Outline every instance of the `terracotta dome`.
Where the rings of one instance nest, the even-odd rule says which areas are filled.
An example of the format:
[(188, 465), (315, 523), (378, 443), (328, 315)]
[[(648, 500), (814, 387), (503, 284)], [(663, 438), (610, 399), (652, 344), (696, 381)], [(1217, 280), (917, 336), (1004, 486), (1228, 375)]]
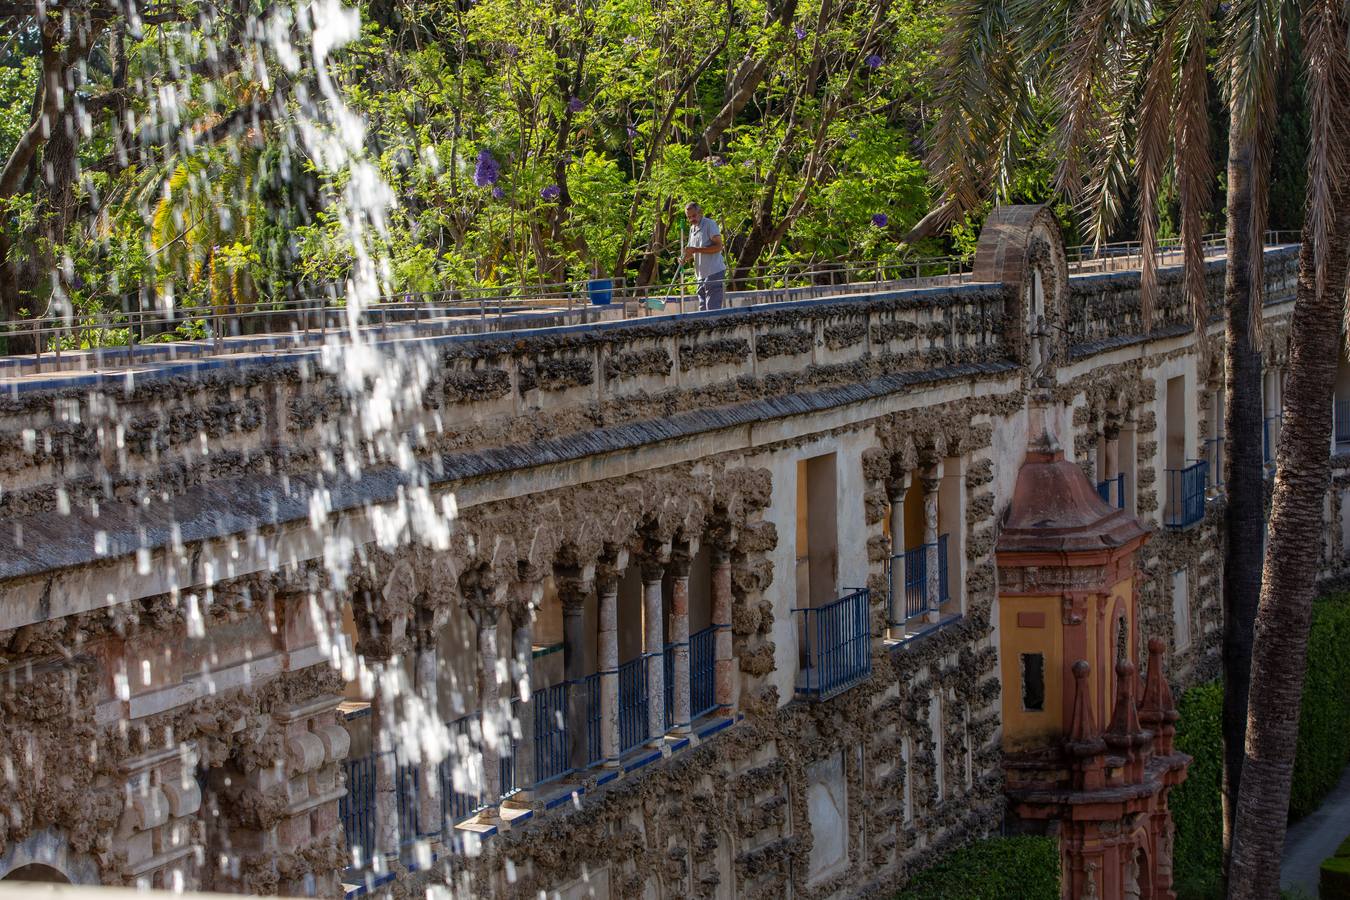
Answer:
[(997, 547), (998, 553), (1035, 552), (1069, 553), (1093, 552), (1120, 547), (1147, 535), (1148, 531), (1136, 517), (1103, 501), (1092, 484), (1077, 465), (1066, 460), (1059, 447), (1044, 446), (1030, 449), (1018, 475), (1011, 506), (1007, 514)]

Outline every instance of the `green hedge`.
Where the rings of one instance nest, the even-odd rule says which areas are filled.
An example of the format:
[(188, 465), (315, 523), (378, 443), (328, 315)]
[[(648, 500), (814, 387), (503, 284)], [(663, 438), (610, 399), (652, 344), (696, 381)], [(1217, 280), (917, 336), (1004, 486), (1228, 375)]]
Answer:
[(1215, 681), (1192, 688), (1183, 695), (1178, 705), (1180, 716), (1175, 742), (1178, 749), (1193, 757), (1186, 781), (1170, 795), (1170, 806), (1176, 828), (1173, 859), (1175, 888), (1180, 898), (1187, 900), (1221, 896), (1222, 838), (1222, 804), (1221, 795), (1223, 758), (1221, 732), (1223, 692), (1221, 682)]
[(1320, 867), (1319, 896), (1322, 900), (1350, 900), (1350, 837), (1341, 843), (1333, 856), (1323, 861)]
[(1314, 812), (1328, 792), (1336, 785), (1350, 757), (1350, 595), (1340, 594), (1315, 603), (1308, 652), (1308, 667), (1302, 699), (1297, 751), (1290, 802), (1290, 815), (1294, 820)]
[[(1336, 783), (1350, 759), (1350, 686), (1350, 594), (1339, 594), (1315, 602), (1309, 644), (1307, 673), (1302, 699), (1296, 759), (1290, 806), (1291, 820), (1312, 813)], [(1171, 807), (1175, 819), (1174, 879), (1180, 900), (1206, 900), (1221, 896), (1222, 811), (1221, 798), (1222, 756), (1221, 732), (1222, 686), (1218, 681), (1197, 686), (1184, 694), (1179, 704), (1180, 717), (1176, 745), (1194, 758), (1187, 781), (1171, 795)]]
[(897, 900), (1057, 900), (1060, 896), (1060, 866), (1057, 840), (1048, 837), (1021, 836), (986, 839), (943, 856), (933, 865), (915, 875), (906, 888), (897, 896)]

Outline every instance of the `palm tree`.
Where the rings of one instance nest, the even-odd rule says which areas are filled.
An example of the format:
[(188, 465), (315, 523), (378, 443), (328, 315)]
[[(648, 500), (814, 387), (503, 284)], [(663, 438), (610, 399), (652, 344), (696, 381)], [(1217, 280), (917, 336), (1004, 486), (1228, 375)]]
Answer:
[[(1284, 414), (1253, 647), (1246, 752), (1238, 796), (1229, 873), (1229, 900), (1274, 897), (1278, 889), (1316, 574), (1323, 536), (1322, 508), (1329, 483), (1329, 448), (1332, 392), (1345, 299), (1350, 230), (1350, 48), (1347, 44), (1345, 12), (1339, 0), (1314, 0), (1295, 10), (1276, 0), (1238, 0), (1234, 13), (1261, 23), (1268, 33), (1277, 30), (1282, 17), (1299, 13), (1307, 73), (1311, 131), (1306, 227), (1300, 257), (1297, 295), (1291, 331)], [(1259, 85), (1273, 85), (1274, 54), (1263, 53), (1246, 60), (1244, 77)], [(1279, 40), (1267, 34), (1263, 42), (1271, 46)]]
[(1226, 97), (1230, 115), (1227, 192), (1225, 299), (1226, 351), (1225, 442), (1227, 453), (1224, 465), (1226, 487), (1222, 665), (1224, 681), (1222, 732), (1224, 751), (1222, 788), (1224, 873), (1230, 857), (1245, 748), (1254, 627), (1261, 582), (1261, 549), (1264, 520), (1264, 455), (1259, 436), (1262, 432), (1262, 364), (1259, 339), (1263, 282), (1262, 272), (1271, 140), (1270, 128), (1275, 116), (1273, 75), (1280, 53), (1280, 34), (1263, 15), (1263, 6), (1232, 9), (1227, 19), (1222, 70), (1227, 77)]
[[(1157, 277), (1153, 262), (1159, 185), (1170, 160), (1181, 196), (1186, 282), (1198, 333), (1208, 324), (1200, 234), (1209, 200), (1210, 165), (1206, 113), (1206, 56), (1215, 4), (1206, 0), (1177, 0), (1152, 7), (1092, 0), (1058, 0), (1052, 8), (1019, 0), (953, 0), (947, 9), (949, 25), (931, 161), (943, 193), (942, 202), (920, 228), (957, 218), (1004, 188), (1017, 161), (1018, 135), (1034, 130), (1037, 94), (1048, 91), (1058, 102), (1059, 185), (1085, 207), (1095, 240), (1102, 241), (1115, 225), (1130, 187), (1133, 161), (1144, 264), (1142, 279), (1146, 322)], [(1273, 86), (1258, 81), (1266, 69), (1236, 66), (1238, 59), (1273, 59), (1278, 52), (1278, 32), (1250, 13), (1245, 20), (1230, 15), (1224, 68), (1249, 77), (1228, 79), (1228, 100), (1235, 124), (1230, 130), (1227, 192), (1229, 261), (1225, 286), (1226, 353), (1227, 545), (1224, 573), (1224, 841), (1229, 846), (1244, 749), (1252, 636), (1260, 584), (1259, 546), (1264, 514), (1261, 433), (1261, 358), (1257, 346), (1269, 139), (1267, 123), (1273, 120)]]

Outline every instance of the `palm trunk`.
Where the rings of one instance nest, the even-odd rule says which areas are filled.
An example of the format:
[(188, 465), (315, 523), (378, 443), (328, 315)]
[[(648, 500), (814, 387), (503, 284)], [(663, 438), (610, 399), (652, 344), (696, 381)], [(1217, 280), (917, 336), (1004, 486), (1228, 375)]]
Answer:
[(1229, 872), (1229, 900), (1263, 899), (1277, 896), (1294, 760), (1313, 596), (1324, 534), (1323, 505), (1330, 481), (1329, 448), (1332, 397), (1339, 347), (1339, 329), (1345, 293), (1350, 215), (1346, 184), (1336, 184), (1328, 227), (1324, 281), (1318, 286), (1313, 240), (1305, 240), (1301, 251), (1297, 298), (1292, 321), (1282, 434), (1279, 443), (1265, 562), (1253, 650), (1246, 752), (1237, 806)]
[[(1224, 623), (1222, 653), (1224, 692), (1222, 727), (1224, 754), (1222, 801), (1223, 809), (1223, 858), (1227, 866), (1241, 775), (1247, 719), (1253, 630), (1261, 584), (1261, 554), (1264, 501), (1262, 429), (1261, 354), (1252, 344), (1250, 330), (1251, 303), (1261, 303), (1262, 286), (1251, 284), (1249, 225), (1252, 213), (1253, 166), (1257, 155), (1251, 142), (1232, 143), (1229, 150), (1227, 208), (1227, 260), (1225, 284), (1226, 333), (1225, 478), (1227, 499), (1223, 592)], [(1236, 126), (1229, 131), (1236, 136), (1239, 130)]]

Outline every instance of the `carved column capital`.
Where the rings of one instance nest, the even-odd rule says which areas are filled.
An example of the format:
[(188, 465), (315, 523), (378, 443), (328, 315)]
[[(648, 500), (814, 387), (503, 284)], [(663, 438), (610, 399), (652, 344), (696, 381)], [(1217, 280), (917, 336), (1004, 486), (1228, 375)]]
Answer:
[(885, 485), (888, 501), (893, 505), (902, 503), (909, 490), (912, 480), (912, 474), (909, 470), (888, 477)]

